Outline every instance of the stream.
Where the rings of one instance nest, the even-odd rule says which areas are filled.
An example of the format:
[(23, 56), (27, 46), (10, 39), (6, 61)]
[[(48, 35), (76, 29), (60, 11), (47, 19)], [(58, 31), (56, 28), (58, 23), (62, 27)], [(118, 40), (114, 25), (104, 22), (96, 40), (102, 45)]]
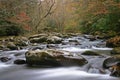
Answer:
[[(88, 63), (83, 66), (58, 67), (52, 68), (54, 67), (44, 67), (38, 68), (40, 67), (35, 68), (33, 67), (29, 67), (25, 64), (21, 65), (17, 65), (12, 62), (16, 59), (24, 59), (25, 61), (25, 52), (29, 50), (31, 48), (39, 47), (45, 49), (47, 48), (48, 44), (40, 44), (36, 46), (28, 46), (21, 50), (5, 51), (0, 51), (0, 56), (8, 57), (13, 58), (7, 62), (1, 62), (0, 60), (0, 80), (120, 80), (119, 78), (109, 76), (110, 72), (108, 70), (104, 70), (105, 72), (106, 73), (102, 73), (100, 69), (102, 69), (102, 65), (105, 58), (109, 57), (110, 51), (113, 49), (111, 48), (107, 48), (105, 45), (105, 41), (103, 40), (98, 39), (94, 41), (90, 41), (90, 40), (82, 36), (74, 36), (69, 38), (64, 38), (63, 42), (60, 44), (49, 44), (51, 49), (57, 49), (61, 50), (70, 51), (72, 54), (77, 55), (75, 54), (80, 55), (85, 51), (90, 50), (88, 51), (93, 51), (101, 54), (103, 56), (90, 56), (82, 55), (84, 58), (88, 60)], [(77, 45), (76, 43), (77, 40)]]

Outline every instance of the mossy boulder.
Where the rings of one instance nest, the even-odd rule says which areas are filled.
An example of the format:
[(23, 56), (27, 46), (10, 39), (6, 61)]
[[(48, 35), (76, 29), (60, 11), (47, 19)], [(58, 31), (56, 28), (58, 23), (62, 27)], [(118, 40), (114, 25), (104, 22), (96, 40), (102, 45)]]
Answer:
[(27, 64), (30, 65), (40, 65), (55, 66), (73, 66), (77, 65), (81, 66), (87, 63), (87, 60), (85, 59), (81, 56), (77, 56), (77, 57), (72, 55), (70, 52), (63, 51), (57, 50), (49, 49), (47, 50), (31, 50), (25, 53), (26, 61)]
[(26, 63), (31, 66), (34, 65), (44, 65), (55, 66), (59, 66), (60, 65), (52, 56), (48, 54), (48, 52), (40, 50), (36, 50), (34, 51), (30, 51), (26, 52), (25, 57), (26, 55)]
[(100, 56), (100, 54), (96, 52), (90, 51), (86, 51), (82, 53), (82, 55), (93, 56)]

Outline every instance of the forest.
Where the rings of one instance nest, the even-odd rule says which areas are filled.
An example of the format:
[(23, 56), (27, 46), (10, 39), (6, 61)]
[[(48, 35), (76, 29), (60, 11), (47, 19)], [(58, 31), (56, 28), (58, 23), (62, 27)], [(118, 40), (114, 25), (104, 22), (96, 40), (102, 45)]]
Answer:
[(0, 80), (120, 80), (120, 0), (0, 0)]
[(0, 0), (0, 28), (1, 36), (18, 35), (28, 33), (32, 33), (51, 32), (70, 33), (80, 33), (95, 34), (99, 34), (103, 33), (107, 34), (112, 33), (109, 35), (119, 35), (120, 27), (119, 29), (120, 23), (120, 0), (19, 0), (21, 1), (15, 0), (9, 0), (11, 1), (4, 0)]

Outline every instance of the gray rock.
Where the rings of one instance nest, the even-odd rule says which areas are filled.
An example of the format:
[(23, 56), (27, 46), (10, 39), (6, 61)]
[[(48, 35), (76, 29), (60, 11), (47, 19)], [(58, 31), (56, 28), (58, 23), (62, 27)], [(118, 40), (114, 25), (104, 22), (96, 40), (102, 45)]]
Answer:
[(10, 60), (11, 60), (11, 58), (5, 57), (1, 57), (0, 59), (2, 62), (6, 62)]
[(12, 50), (18, 50), (19, 48), (12, 42), (8, 42), (7, 47), (8, 48)]
[(81, 56), (74, 56), (69, 52), (57, 50), (49, 49), (47, 50), (35, 50), (29, 51), (25, 53), (26, 61), (28, 65), (41, 65), (56, 66), (75, 66), (76, 65), (81, 66), (87, 63), (87, 60), (85, 59)]
[(103, 68), (107, 69), (119, 62), (120, 62), (120, 55), (114, 55), (116, 56), (109, 57), (104, 60), (103, 64)]
[(20, 59), (18, 59), (14, 61), (14, 64), (19, 64), (17, 65), (23, 64), (27, 63), (25, 62), (27, 61)]
[(58, 44), (62, 42), (62, 38), (61, 38), (57, 36), (49, 36), (47, 39), (47, 43), (50, 44), (54, 43), (52, 44)]

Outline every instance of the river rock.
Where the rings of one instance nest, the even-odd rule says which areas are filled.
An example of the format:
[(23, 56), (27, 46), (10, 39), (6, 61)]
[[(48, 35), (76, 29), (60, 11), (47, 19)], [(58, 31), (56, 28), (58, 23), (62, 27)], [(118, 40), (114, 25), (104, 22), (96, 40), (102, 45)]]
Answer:
[(90, 40), (91, 41), (95, 41), (96, 40), (96, 36), (90, 35), (84, 35), (84, 38), (86, 38)]
[(33, 35), (29, 37), (29, 39), (42, 37), (44, 36), (45, 37), (49, 36), (46, 34), (35, 34), (37, 35)]
[(47, 50), (31, 50), (25, 53), (26, 61), (28, 65), (41, 65), (56, 66), (73, 66), (77, 65), (81, 66), (87, 63), (87, 60), (85, 59), (81, 56), (75, 56), (70, 53), (71, 52), (56, 50), (49, 49)]
[(106, 41), (106, 46), (109, 47), (120, 47), (120, 36), (115, 36), (117, 37), (114, 37)]
[(1, 57), (0, 59), (2, 62), (6, 62), (10, 60), (11, 60), (11, 58), (5, 57)]
[(91, 51), (86, 51), (82, 53), (82, 55), (93, 56), (101, 56), (99, 53)]
[(47, 37), (43, 36), (41, 37), (35, 38), (31, 38), (30, 41), (32, 43), (43, 43), (47, 41)]
[(23, 64), (27, 63), (25, 62), (27, 61), (20, 59), (18, 59), (14, 61), (14, 64), (19, 64), (17, 65)]
[(8, 42), (7, 47), (8, 48), (12, 50), (18, 50), (18, 47), (12, 42)]
[(69, 44), (81, 45), (80, 44), (78, 40), (69, 40)]
[(120, 55), (116, 55), (111, 57), (106, 58), (103, 62), (103, 68), (107, 69), (119, 62), (120, 62)]
[(61, 38), (57, 36), (49, 36), (47, 39), (47, 43), (50, 44), (60, 44), (62, 42), (62, 38)]
[(19, 38), (14, 41), (15, 45), (20, 46), (28, 46), (29, 44), (29, 42), (28, 38), (24, 37), (21, 37)]
[(111, 72), (110, 76), (119, 77), (120, 77), (120, 62), (117, 63), (109, 68), (109, 69)]
[(0, 50), (2, 50), (6, 47), (4, 45), (0, 45)]

